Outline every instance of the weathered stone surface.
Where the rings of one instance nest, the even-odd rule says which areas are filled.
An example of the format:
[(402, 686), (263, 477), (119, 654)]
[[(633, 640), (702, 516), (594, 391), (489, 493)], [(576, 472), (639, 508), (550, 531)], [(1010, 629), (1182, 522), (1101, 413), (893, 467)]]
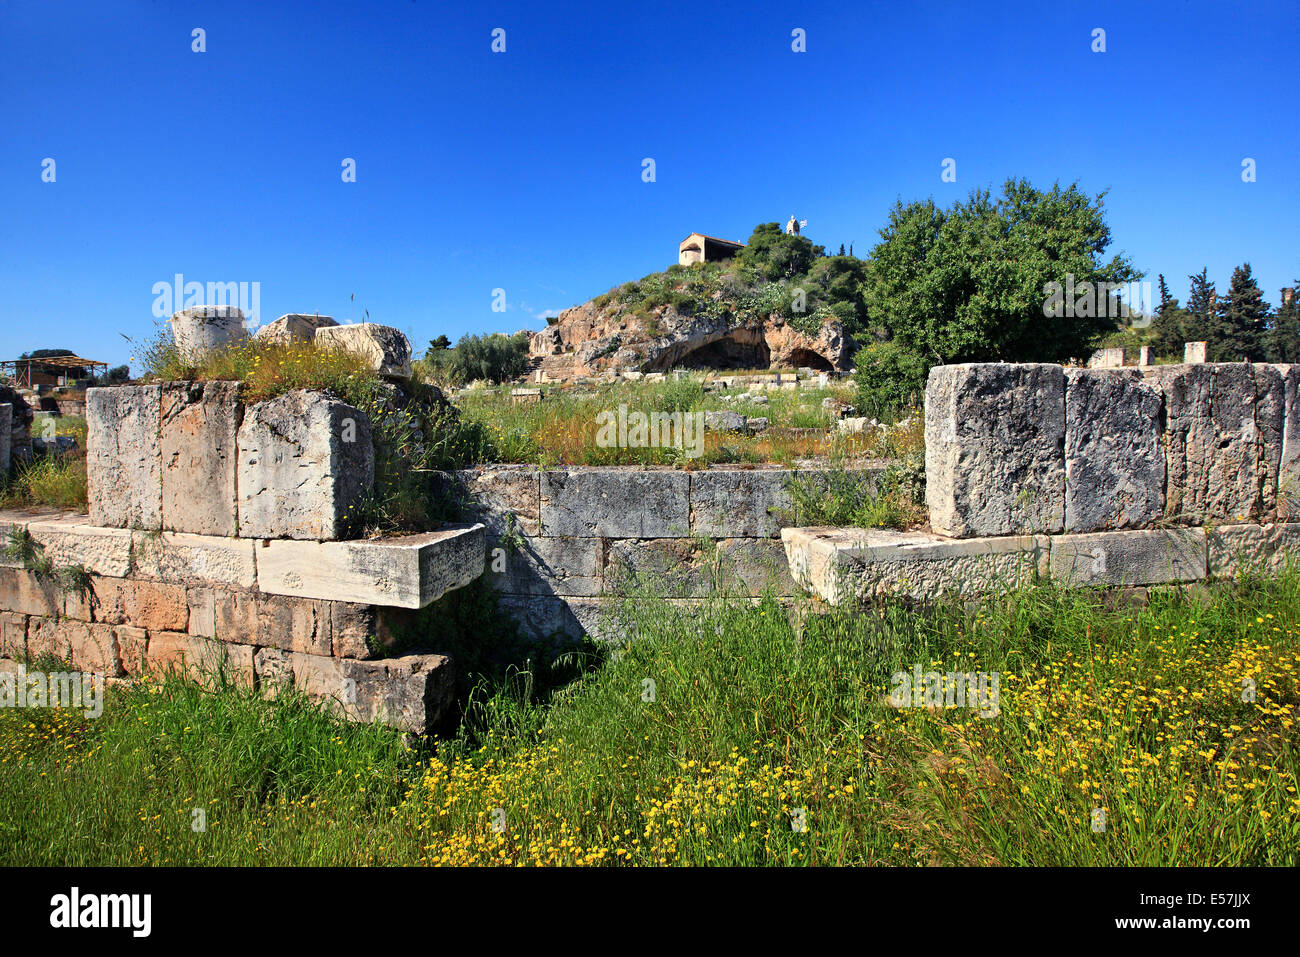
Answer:
[(286, 314), (258, 329), (254, 338), (269, 342), (284, 344), (292, 342), (309, 342), (313, 340), (318, 329), (339, 325), (332, 317), (302, 314)]
[(599, 632), (598, 622), (606, 602), (601, 599), (580, 598), (549, 595), (520, 595), (500, 594), (497, 601), (498, 609), (518, 625), (522, 634), (534, 640), (546, 640), (561, 636), (572, 638)]
[(374, 454), (369, 417), (364, 412), (318, 392), (299, 390), (248, 407), (238, 433), (238, 466), (237, 473), (239, 534), (244, 537), (331, 540), (347, 535), (350, 515), (374, 485)]
[(490, 583), (501, 592), (511, 594), (550, 594), (576, 596), (592, 596), (600, 593), (605, 541), (599, 538), (579, 537), (529, 537), (512, 547), (504, 542), (498, 542), (489, 549), (485, 573)]
[(774, 538), (730, 538), (706, 544), (696, 539), (616, 540), (610, 546), (604, 577), (605, 592), (615, 592), (624, 585), (638, 581), (650, 584), (666, 598), (703, 597), (716, 592), (744, 595), (758, 595), (769, 589), (778, 595), (794, 595), (798, 590), (790, 576), (788, 563), (781, 543)]
[(548, 470), (541, 474), (541, 513), (543, 534), (547, 536), (634, 538), (687, 537), (690, 531), (690, 474), (672, 470), (640, 470), (619, 468), (596, 471), (574, 470)]
[(30, 522), (26, 526), (31, 537), (43, 547), (43, 555), (57, 567), (81, 566), (94, 574), (119, 577), (127, 575), (131, 568), (132, 532), (124, 528), (108, 528), (85, 524), (86, 516), (74, 513)]
[(87, 470), (90, 525), (157, 530), (162, 526), (162, 468), (160, 443), (162, 386), (144, 385), (87, 389)]
[(95, 621), (113, 624), (125, 624), (150, 630), (185, 632), (188, 624), (189, 608), (185, 586), (171, 583), (130, 580), (95, 576), (91, 584), (91, 604)]
[(375, 606), (336, 601), (327, 602), (330, 619), (332, 654), (337, 657), (370, 658), (375, 656), (371, 646), (372, 639), (377, 638), (381, 627), (378, 612)]
[(1254, 415), (1258, 457), (1260, 505), (1260, 516), (1264, 521), (1272, 522), (1278, 519), (1280, 473), (1285, 437), (1286, 390), (1285, 367), (1254, 363), (1252, 370), (1255, 386), (1255, 400)]
[(0, 616), (0, 658), (21, 659), (26, 658), (27, 615), (9, 612), (2, 612)]
[(449, 591), (469, 583), (483, 573), (485, 557), (484, 526), (478, 524), (450, 526), (438, 532), (363, 541), (317, 542), (282, 540), (267, 541), (257, 552), (259, 589), (272, 594), (420, 609)]
[(258, 684), (272, 693), (291, 685), (311, 698), (352, 720), (383, 723), (416, 734), (429, 733), (449, 710), (454, 700), (454, 666), (450, 658), (439, 655), (415, 655), (371, 661), (359, 661), (261, 648), (255, 658)]
[(1165, 416), (1163, 441), (1166, 461), (1166, 482), (1165, 509), (1167, 517), (1191, 524), (1200, 524), (1206, 513), (1209, 469), (1213, 458), (1214, 431), (1210, 416), (1211, 381), (1212, 373), (1209, 365), (1184, 365), (1155, 366), (1144, 371), (1147, 381), (1157, 386), (1163, 395)]
[(118, 647), (119, 660), (126, 675), (137, 677), (144, 675), (147, 670), (147, 653), (148, 633), (145, 629), (132, 626), (120, 625), (113, 628)]
[(1151, 530), (1132, 530), (1055, 536), (1051, 538), (1050, 567), (1053, 578), (1071, 587), (1089, 585), (1132, 586), (1196, 580), (1206, 577), (1207, 551), (1205, 531), (1201, 527)]
[(284, 650), (326, 655), (331, 654), (332, 646), (330, 613), (325, 601), (266, 595), (250, 592), (219, 590), (214, 595), (214, 636), (223, 641), (272, 647)]
[(1278, 477), (1277, 508), (1279, 520), (1300, 518), (1300, 387), (1300, 364), (1275, 365), (1283, 381), (1283, 435)]
[(150, 630), (148, 635), (145, 662), (146, 673), (157, 676), (173, 673), (209, 687), (218, 687), (224, 682), (251, 689), (254, 685), (253, 647), (179, 633)]
[(162, 468), (162, 509), (164, 529), (206, 535), (232, 536), (236, 534), (236, 441), (243, 410), (238, 382), (170, 382), (164, 384), (161, 399), (161, 429), (159, 438)]
[(1216, 521), (1236, 522), (1258, 520), (1262, 515), (1262, 488), (1260, 438), (1255, 419), (1255, 382), (1251, 365), (1246, 363), (1216, 363), (1211, 365), (1211, 422), (1214, 432), (1214, 446), (1208, 470), (1207, 518)]
[(712, 431), (740, 433), (746, 433), (748, 429), (746, 417), (739, 412), (725, 411), (711, 411), (705, 412), (704, 425), (707, 430)]
[(1090, 369), (1113, 368), (1120, 368), (1124, 366), (1124, 349), (1120, 347), (1109, 347), (1096, 350), (1089, 360), (1087, 365)]
[(782, 539), (793, 580), (832, 604), (859, 601), (887, 594), (931, 600), (946, 595), (969, 595), (1024, 587), (1047, 573), (1048, 536), (1002, 536), (952, 540), (929, 533), (874, 529), (783, 528)]
[(132, 540), (134, 574), (140, 577), (175, 582), (188, 582), (252, 587), (256, 584), (255, 540), (172, 532), (154, 533), (134, 532)]
[(790, 507), (791, 500), (788, 486), (796, 474), (790, 469), (707, 469), (690, 473), (690, 533), (710, 537), (776, 537), (782, 525), (782, 513)]
[(33, 618), (29, 624), (28, 639), (28, 653), (35, 659), (43, 655), (50, 655), (79, 669), (117, 676), (124, 673), (120, 665), (117, 641), (114, 629), (109, 625), (87, 623), (66, 618)]
[(316, 330), (314, 340), (318, 346), (328, 349), (341, 348), (357, 354), (365, 359), (373, 370), (383, 375), (408, 379), (411, 374), (411, 345), (404, 333), (392, 327), (373, 323), (325, 326)]
[(1204, 364), (1207, 360), (1208, 342), (1202, 341), (1195, 342), (1186, 342), (1184, 348), (1184, 364)]
[(187, 362), (196, 362), (203, 354), (249, 338), (242, 310), (236, 306), (207, 305), (193, 307), (174, 313), (170, 320), (172, 333), (179, 355)]
[(1143, 527), (1161, 518), (1164, 502), (1165, 462), (1161, 439), (1162, 396), (1158, 389), (1144, 382), (1139, 370), (1073, 370), (1066, 370), (1065, 487), (1065, 531), (1081, 532)]
[(10, 403), (0, 404), (0, 475), (6, 474), (11, 466), (13, 408)]
[(0, 610), (35, 616), (60, 616), (64, 609), (64, 596), (53, 582), (41, 578), (25, 568), (0, 567)]
[(1219, 578), (1231, 578), (1243, 574), (1276, 574), (1289, 564), (1300, 564), (1300, 523), (1276, 523), (1267, 525), (1250, 524), (1218, 526), (1207, 530), (1209, 575)]
[(540, 471), (532, 466), (488, 466), (457, 471), (456, 476), (464, 488), (468, 507), (473, 520), (484, 524), (491, 539), (507, 533), (510, 524), (508, 516), (513, 515), (515, 530), (529, 537), (541, 534), (540, 506)]
[(927, 494), (931, 526), (937, 533), (957, 537), (987, 536), (1060, 531), (1064, 523), (1065, 474), (1063, 449), (1065, 425), (1065, 380), (1063, 368), (1049, 364), (970, 363), (932, 368), (927, 385), (925, 419)]
[(187, 634), (198, 637), (216, 637), (216, 589), (205, 586), (191, 586), (186, 588), (186, 598), (188, 610)]

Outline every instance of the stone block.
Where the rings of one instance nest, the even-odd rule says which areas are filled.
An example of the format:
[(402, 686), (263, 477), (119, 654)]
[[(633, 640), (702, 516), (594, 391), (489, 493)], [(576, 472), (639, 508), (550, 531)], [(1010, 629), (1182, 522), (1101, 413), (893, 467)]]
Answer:
[(794, 595), (798, 590), (790, 576), (788, 563), (780, 541), (774, 538), (729, 538), (707, 543), (694, 539), (616, 540), (610, 545), (605, 572), (605, 592), (615, 592), (626, 585), (639, 581), (649, 584), (665, 597), (676, 598), (702, 597), (718, 592), (751, 596), (770, 590), (779, 595)]
[(236, 442), (243, 409), (237, 382), (212, 381), (208, 382), (171, 382), (164, 384), (161, 399), (161, 430), (159, 439), (162, 463), (162, 525), (165, 530), (217, 536), (236, 535)]
[(109, 676), (125, 674), (121, 667), (115, 630), (109, 625), (87, 623), (66, 618), (33, 618), (29, 624), (28, 639), (28, 652), (34, 661), (44, 655), (51, 655), (75, 668), (102, 673)]
[(695, 535), (718, 538), (725, 537), (776, 537), (781, 530), (783, 513), (790, 508), (791, 500), (788, 488), (796, 473), (788, 469), (711, 469), (690, 472), (690, 532)]
[(362, 541), (322, 542), (279, 540), (266, 541), (257, 551), (258, 583), (261, 591), (272, 594), (408, 608), (422, 608), (447, 592), (469, 583), (483, 573), (485, 557), (484, 526), (477, 524), (450, 526), (437, 532)]
[(145, 629), (126, 625), (113, 626), (118, 648), (119, 660), (126, 675), (139, 678), (147, 672), (147, 651), (148, 633)]
[(87, 471), (90, 524), (96, 526), (158, 530), (162, 522), (162, 469), (160, 439), (162, 385), (88, 388), (86, 403), (87, 425)]
[(928, 601), (948, 595), (965, 596), (1025, 587), (1047, 574), (1048, 536), (999, 536), (954, 540), (929, 533), (876, 529), (787, 528), (782, 531), (782, 540), (793, 580), (832, 604), (863, 601), (890, 594)]
[(38, 576), (33, 572), (22, 568), (0, 567), (0, 610), (34, 616), (60, 616), (64, 609), (64, 596), (54, 582)]
[(1290, 564), (1300, 564), (1300, 523), (1224, 525), (1208, 529), (1208, 573), (1217, 578), (1232, 578), (1242, 574), (1274, 575)]
[(188, 609), (188, 622), (186, 632), (192, 636), (212, 638), (216, 636), (216, 589), (204, 586), (191, 586), (186, 588), (186, 598)]
[(95, 576), (91, 584), (91, 605), (95, 621), (111, 624), (126, 624), (150, 630), (185, 632), (188, 626), (189, 608), (185, 586), (179, 584), (100, 577)]
[(1183, 364), (1204, 364), (1207, 360), (1208, 342), (1202, 341), (1195, 342), (1185, 342)]
[(1119, 368), (1124, 367), (1124, 349), (1120, 347), (1109, 347), (1096, 350), (1087, 364), (1090, 369)]
[(28, 619), (26, 615), (8, 612), (2, 612), (0, 616), (0, 658), (17, 659), (25, 659), (27, 652), (26, 640)]
[(543, 536), (630, 538), (654, 538), (687, 537), (690, 532), (690, 474), (682, 471), (616, 468), (598, 470), (547, 470), (541, 476), (541, 515)]
[(1163, 441), (1166, 463), (1165, 513), (1169, 518), (1190, 524), (1199, 524), (1206, 515), (1210, 467), (1214, 449), (1214, 430), (1210, 416), (1212, 370), (1207, 365), (1184, 365), (1154, 366), (1144, 372), (1148, 382), (1160, 389), (1164, 402), (1164, 430)]
[(1051, 538), (1050, 567), (1052, 578), (1070, 587), (1093, 585), (1136, 586), (1199, 580), (1207, 574), (1207, 549), (1205, 530), (1199, 527), (1150, 530), (1132, 530), (1062, 535)]
[(179, 355), (184, 362), (195, 363), (206, 353), (221, 349), (249, 338), (242, 311), (238, 306), (222, 305), (203, 305), (180, 310), (172, 315), (170, 322), (173, 338)]
[(489, 582), (499, 591), (510, 594), (593, 596), (600, 593), (605, 540), (597, 538), (552, 537), (529, 537), (513, 548), (499, 541), (489, 548), (485, 573)]
[(253, 538), (288, 538), (308, 540), (333, 540), (346, 536), (355, 509), (374, 486), (374, 454), (369, 417), (359, 410), (319, 392), (299, 390), (248, 407), (238, 433), (238, 467), (237, 471), (239, 536)]
[(360, 661), (298, 653), (273, 652), (262, 648), (255, 658), (259, 686), (271, 692), (281, 690), (289, 683), (313, 700), (351, 720), (382, 723), (415, 734), (428, 734), (449, 711), (454, 701), (454, 666), (450, 658), (439, 655), (415, 655), (370, 661)]
[(464, 490), (469, 511), (474, 521), (484, 523), (489, 536), (494, 538), (505, 533), (509, 525), (508, 516), (514, 515), (514, 529), (527, 536), (541, 535), (540, 504), (540, 471), (532, 466), (486, 466), (458, 471), (456, 475)]
[(224, 683), (248, 689), (254, 688), (253, 647), (174, 632), (156, 631), (149, 629), (144, 666), (148, 674), (160, 677), (169, 674), (175, 674), (208, 687), (219, 687)]
[(363, 357), (371, 369), (383, 375), (400, 378), (409, 378), (411, 374), (411, 345), (404, 333), (392, 327), (374, 323), (359, 323), (355, 324), (326, 326), (316, 329), (314, 340), (319, 347), (326, 349), (343, 349)]
[(1258, 520), (1262, 515), (1259, 433), (1255, 422), (1255, 385), (1252, 367), (1246, 363), (1216, 363), (1211, 365), (1211, 399), (1210, 408), (1214, 445), (1208, 471), (1208, 485), (1206, 498), (1207, 518), (1212, 521), (1235, 522)]
[(330, 603), (318, 600), (260, 594), (256, 592), (216, 590), (214, 594), (214, 636), (222, 641), (272, 647), (284, 650), (329, 655), (332, 649)]
[(286, 314), (258, 329), (254, 338), (271, 343), (286, 344), (293, 342), (312, 342), (317, 330), (324, 327), (338, 326), (333, 317), (302, 314)]
[(106, 576), (123, 577), (130, 573), (132, 557), (132, 532), (125, 528), (108, 528), (85, 524), (85, 515), (74, 514), (29, 522), (26, 527), (32, 538), (42, 546), (44, 557), (49, 559), (56, 567), (80, 566), (92, 573)]
[(1283, 381), (1283, 435), (1278, 477), (1277, 510), (1279, 520), (1295, 519), (1300, 518), (1300, 387), (1300, 364), (1275, 365)]
[(1163, 516), (1165, 465), (1161, 436), (1162, 395), (1158, 389), (1144, 381), (1139, 370), (1070, 370), (1066, 371), (1065, 486), (1065, 531), (1082, 532), (1147, 526)]
[(336, 601), (327, 602), (330, 619), (331, 652), (335, 657), (364, 658), (374, 657), (370, 641), (379, 636), (381, 624), (376, 606)]
[(250, 588), (256, 585), (255, 540), (183, 533), (147, 533), (135, 532), (132, 541), (134, 574), (142, 578), (162, 580), (177, 583), (200, 583)]
[(1064, 433), (1065, 429), (1065, 370), (1054, 364), (971, 363), (936, 367), (930, 371), (925, 402), (927, 500), (932, 528), (941, 535), (964, 537), (1057, 532), (1063, 528), (1065, 507)]
[(1259, 490), (1259, 515), (1265, 522), (1275, 522), (1278, 518), (1281, 464), (1285, 439), (1286, 391), (1286, 367), (1254, 363), (1251, 367), (1255, 388), (1254, 422), (1258, 460)]

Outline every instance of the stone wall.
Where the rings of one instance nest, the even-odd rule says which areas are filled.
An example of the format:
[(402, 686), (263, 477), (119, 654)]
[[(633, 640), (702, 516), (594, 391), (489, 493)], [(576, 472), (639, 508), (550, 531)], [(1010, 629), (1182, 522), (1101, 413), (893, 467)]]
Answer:
[(1172, 524), (1270, 523), (1296, 514), (1292, 501), (1300, 451), (1296, 398), (1298, 366), (1239, 363), (1166, 365), (1140, 369), (1064, 369), (1056, 365), (987, 363), (936, 367), (931, 371), (926, 396), (927, 499), (933, 531), (943, 536), (964, 537), (1154, 528)]
[[(500, 606), (530, 635), (542, 637), (557, 633), (599, 636), (606, 631), (601, 618), (613, 593), (637, 577), (648, 578), (671, 601), (688, 604), (721, 589), (755, 597), (769, 591), (786, 598), (801, 593), (791, 578), (779, 534), (789, 521), (790, 496), (786, 486), (796, 477), (816, 480), (827, 472), (816, 468), (741, 468), (722, 466), (692, 471), (606, 467), (540, 469), (530, 466), (486, 466), (457, 472), (457, 479), (470, 504), (473, 518), (487, 527), (486, 579), (500, 594)], [(884, 466), (864, 464), (860, 469), (864, 482), (873, 485)]]

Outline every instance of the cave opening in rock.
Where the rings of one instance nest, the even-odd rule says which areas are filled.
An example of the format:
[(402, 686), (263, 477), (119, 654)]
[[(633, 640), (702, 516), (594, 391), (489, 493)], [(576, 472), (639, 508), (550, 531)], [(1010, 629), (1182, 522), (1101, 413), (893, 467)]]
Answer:
[(767, 369), (770, 364), (770, 351), (764, 341), (742, 342), (728, 336), (700, 347), (684, 355), (673, 364), (674, 368), (695, 369)]
[(785, 364), (794, 369), (803, 368), (809, 368), (819, 371), (834, 371), (833, 364), (820, 354), (812, 350), (804, 349), (793, 349), (790, 354)]

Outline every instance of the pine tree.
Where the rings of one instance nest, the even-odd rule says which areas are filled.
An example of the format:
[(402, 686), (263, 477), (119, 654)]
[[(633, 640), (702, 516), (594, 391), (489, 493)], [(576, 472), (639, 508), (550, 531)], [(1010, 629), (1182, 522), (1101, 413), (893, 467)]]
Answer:
[(1152, 321), (1151, 340), (1157, 356), (1181, 358), (1185, 342), (1188, 341), (1185, 331), (1187, 311), (1180, 306), (1178, 299), (1172, 296), (1164, 276), (1160, 273), (1158, 280), (1160, 300)]
[(1257, 361), (1264, 357), (1265, 338), (1271, 311), (1252, 275), (1251, 266), (1247, 263), (1234, 269), (1228, 294), (1216, 306), (1213, 328), (1215, 335), (1209, 349), (1212, 361)]
[(1214, 284), (1207, 277), (1207, 269), (1203, 268), (1200, 274), (1189, 275), (1190, 287), (1188, 304), (1184, 312), (1182, 331), (1185, 342), (1213, 340), (1214, 305), (1216, 296)]

